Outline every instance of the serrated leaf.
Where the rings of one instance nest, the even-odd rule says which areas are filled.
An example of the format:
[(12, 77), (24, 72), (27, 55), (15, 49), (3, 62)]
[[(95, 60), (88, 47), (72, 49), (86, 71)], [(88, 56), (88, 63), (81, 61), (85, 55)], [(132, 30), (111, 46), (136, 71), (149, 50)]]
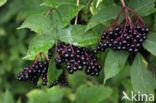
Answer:
[(143, 44), (143, 47), (147, 50), (153, 55), (156, 56), (156, 33), (149, 33), (147, 39)]
[(4, 5), (7, 1), (8, 0), (0, 0), (0, 7)]
[(61, 74), (62, 74), (63, 70), (60, 70), (56, 68), (55, 55), (54, 55), (50, 61), (49, 67), (48, 70), (48, 86), (50, 86), (53, 82), (54, 84), (54, 81), (58, 79)]
[(4, 93), (4, 98), (3, 103), (15, 103), (14, 98), (13, 100), (13, 95), (9, 92), (11, 91), (6, 90), (5, 95)]
[(128, 6), (128, 7), (132, 8), (135, 12), (138, 12), (136, 13), (140, 16), (145, 16), (149, 15), (154, 12), (156, 11), (154, 7), (155, 7), (155, 3), (154, 5), (155, 0), (130, 0)]
[(21, 13), (18, 13), (17, 17), (18, 21), (22, 21), (26, 19), (28, 17), (33, 14), (41, 14), (45, 15), (50, 8), (48, 7), (41, 7), (40, 4), (43, 0), (23, 0), (19, 2), (19, 1), (17, 0), (15, 1), (18, 1), (18, 2), (17, 6), (13, 8), (12, 6), (12, 10), (13, 9), (20, 5), (21, 5), (20, 8), (19, 12)]
[(27, 53), (27, 54), (24, 58), (24, 59), (29, 60), (34, 60), (38, 53), (39, 54), (40, 52), (44, 52), (47, 56), (48, 50), (48, 49), (52, 47), (54, 44), (54, 39), (50, 36), (52, 35), (46, 35), (42, 34), (44, 35), (38, 35), (32, 39), (29, 45), (29, 47)]
[(112, 91), (110, 88), (106, 87), (105, 87), (102, 85), (98, 86), (94, 86), (94, 85), (89, 87), (85, 85), (82, 85), (77, 89), (76, 94), (76, 103), (99, 103), (104, 100), (111, 95)]
[(108, 6), (110, 7), (106, 7), (100, 10), (99, 11), (98, 13), (93, 16), (92, 17), (88, 25), (87, 24), (87, 29), (85, 30), (88, 30), (94, 27), (99, 24), (107, 21), (113, 19), (115, 19), (117, 15), (121, 8), (122, 7), (116, 6), (117, 7)]
[(128, 57), (128, 52), (120, 51), (114, 51), (110, 49), (106, 57), (104, 68), (104, 72), (105, 76), (104, 83), (107, 82), (105, 81), (117, 75), (123, 68), (125, 64)]
[(136, 92), (145, 93), (153, 93), (156, 85), (156, 81), (155, 80), (152, 76), (147, 69), (147, 67), (148, 65), (143, 62), (145, 61), (141, 54), (137, 54), (137, 56), (136, 56), (131, 68), (130, 74), (131, 80), (133, 87)]
[[(68, 79), (69, 83), (72, 87), (72, 88), (76, 88), (83, 84), (87, 83), (86, 82), (85, 74), (82, 73), (82, 72), (76, 71), (78, 72), (73, 73), (75, 74), (69, 75)], [(81, 78), (80, 79), (80, 77), (81, 77)]]
[(63, 26), (64, 27), (67, 25), (69, 25), (71, 20), (73, 19), (84, 6), (80, 6), (82, 5), (78, 6), (74, 5), (65, 4), (61, 6), (56, 9), (56, 11), (54, 11), (53, 16), (53, 18), (54, 16), (57, 22), (57, 24), (59, 24)]
[(18, 29), (28, 28), (35, 32), (39, 34), (50, 34), (52, 31), (52, 21), (47, 17), (46, 17), (42, 14), (34, 14), (30, 16), (24, 21), (24, 22)]
[(99, 39), (98, 34), (94, 34), (93, 32), (89, 31), (90, 32), (85, 32), (86, 26), (78, 25), (75, 25), (71, 26), (67, 28), (63, 29), (60, 31), (59, 31), (58, 35), (58, 39), (64, 42), (72, 44), (76, 46), (80, 46), (83, 47), (89, 45), (91, 45), (97, 43), (98, 39)]

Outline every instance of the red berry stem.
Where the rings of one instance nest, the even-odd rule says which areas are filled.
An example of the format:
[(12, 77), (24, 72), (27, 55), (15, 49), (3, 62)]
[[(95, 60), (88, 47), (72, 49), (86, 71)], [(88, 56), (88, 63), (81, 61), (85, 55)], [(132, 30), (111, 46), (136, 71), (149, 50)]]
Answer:
[(137, 22), (138, 20), (142, 23), (144, 24), (141, 26), (145, 26), (144, 20), (140, 17), (138, 16), (136, 12), (135, 12), (130, 8), (126, 7), (129, 11), (133, 13), (137, 18)]
[(109, 27), (111, 28), (115, 25), (117, 25), (117, 22), (120, 16), (124, 9), (123, 7), (119, 12), (115, 20), (115, 22)]
[(44, 53), (44, 52), (39, 53), (42, 54), (45, 58), (49, 65), (49, 60), (48, 59)]
[[(37, 55), (34, 62), (25, 72), (28, 72), (32, 67), (32, 66), (36, 64), (39, 56), (39, 54), (37, 54)], [(24, 75), (24, 72), (21, 73)]]
[(41, 61), (43, 61), (43, 59), (41, 53), (40, 54)]

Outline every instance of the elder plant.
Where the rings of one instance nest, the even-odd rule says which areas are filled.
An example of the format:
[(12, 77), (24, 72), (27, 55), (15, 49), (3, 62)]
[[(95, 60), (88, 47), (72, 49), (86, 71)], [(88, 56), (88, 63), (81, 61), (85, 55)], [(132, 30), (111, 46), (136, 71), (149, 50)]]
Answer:
[[(85, 25), (80, 25), (78, 24), (84, 24), (84, 20), (82, 23), (82, 19), (83, 11), (81, 6), (78, 1), (75, 6), (78, 8), (75, 14), (67, 14), (72, 16), (69, 18), (64, 18), (70, 20), (64, 20), (61, 26), (59, 24), (61, 20), (55, 20), (54, 18), (60, 15), (67, 15), (62, 12), (58, 13), (60, 5), (53, 7), (46, 13), (46, 17), (42, 15), (41, 18), (37, 15), (41, 20), (39, 21), (35, 20), (34, 25), (42, 24), (37, 22), (45, 21), (42, 23), (44, 24), (45, 22), (48, 24), (46, 30), (39, 30), (44, 27), (39, 25), (39, 29), (32, 26), (30, 22), (33, 16), (28, 18), (22, 25), (20, 28), (29, 28), (38, 33), (41, 33), (31, 42), (33, 46), (30, 45), (28, 55), (24, 58), (28, 59), (36, 57), (34, 63), (29, 67), (24, 68), (23, 72), (19, 73), (18, 78), (21, 81), (28, 81), (36, 85), (40, 77), (42, 77), (42, 84), (51, 87), (61, 84), (63, 86), (70, 86), (69, 78), (69, 75), (74, 75), (75, 72), (80, 71), (85, 75), (87, 79), (95, 81), (99, 78), (103, 78), (104, 84), (109, 79), (117, 75), (125, 67), (131, 67), (130, 75), (133, 87), (137, 91), (143, 90), (137, 85), (143, 85), (145, 79), (140, 78), (139, 83), (136, 82), (140, 76), (135, 74), (136, 71), (138, 74), (142, 71), (145, 71), (139, 75), (144, 75), (149, 80), (147, 84), (150, 84), (152, 80), (152, 87), (154, 88), (155, 84), (154, 80), (152, 76), (146, 68), (148, 63), (141, 54), (142, 54), (146, 57), (145, 53), (149, 55), (150, 53), (156, 55), (148, 46), (150, 42), (145, 41), (150, 37), (152, 29), (149, 28), (145, 22), (134, 10), (127, 6), (125, 4), (123, 0), (121, 0), (122, 8), (118, 12), (117, 16), (112, 9), (113, 14), (106, 12), (105, 8), (104, 9), (105, 11), (99, 10), (99, 12), (104, 12), (103, 16), (100, 15), (100, 13), (96, 13), (91, 18), (87, 26)], [(102, 33), (100, 31), (99, 35), (93, 33), (99, 32), (97, 24), (99, 23), (98, 19), (102, 20), (102, 18), (106, 19), (105, 16), (109, 19), (108, 15), (112, 16), (116, 16), (115, 21), (104, 29)], [(130, 64), (127, 61), (128, 57), (133, 59)], [(43, 45), (38, 45), (41, 39)], [(51, 18), (53, 23), (56, 23), (56, 25), (50, 23)], [(36, 42), (35, 48), (37, 48), (36, 51), (33, 48)], [(30, 51), (33, 51), (32, 55)], [(102, 50), (104, 52), (98, 52)], [(66, 13), (71, 13), (71, 11)], [(149, 85), (145, 85), (148, 87)]]

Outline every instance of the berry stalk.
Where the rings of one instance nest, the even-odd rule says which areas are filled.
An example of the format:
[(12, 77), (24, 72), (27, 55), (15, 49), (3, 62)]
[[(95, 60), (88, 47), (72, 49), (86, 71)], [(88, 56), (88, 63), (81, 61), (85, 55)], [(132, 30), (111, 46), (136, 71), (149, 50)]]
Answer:
[(125, 5), (124, 0), (121, 0), (122, 6), (125, 7)]

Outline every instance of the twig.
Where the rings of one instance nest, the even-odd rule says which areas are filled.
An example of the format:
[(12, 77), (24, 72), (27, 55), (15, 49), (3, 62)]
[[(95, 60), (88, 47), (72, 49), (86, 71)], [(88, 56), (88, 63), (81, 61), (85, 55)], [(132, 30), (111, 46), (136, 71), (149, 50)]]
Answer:
[(45, 16), (48, 17), (48, 15), (56, 8), (52, 8), (49, 10), (48, 11)]

